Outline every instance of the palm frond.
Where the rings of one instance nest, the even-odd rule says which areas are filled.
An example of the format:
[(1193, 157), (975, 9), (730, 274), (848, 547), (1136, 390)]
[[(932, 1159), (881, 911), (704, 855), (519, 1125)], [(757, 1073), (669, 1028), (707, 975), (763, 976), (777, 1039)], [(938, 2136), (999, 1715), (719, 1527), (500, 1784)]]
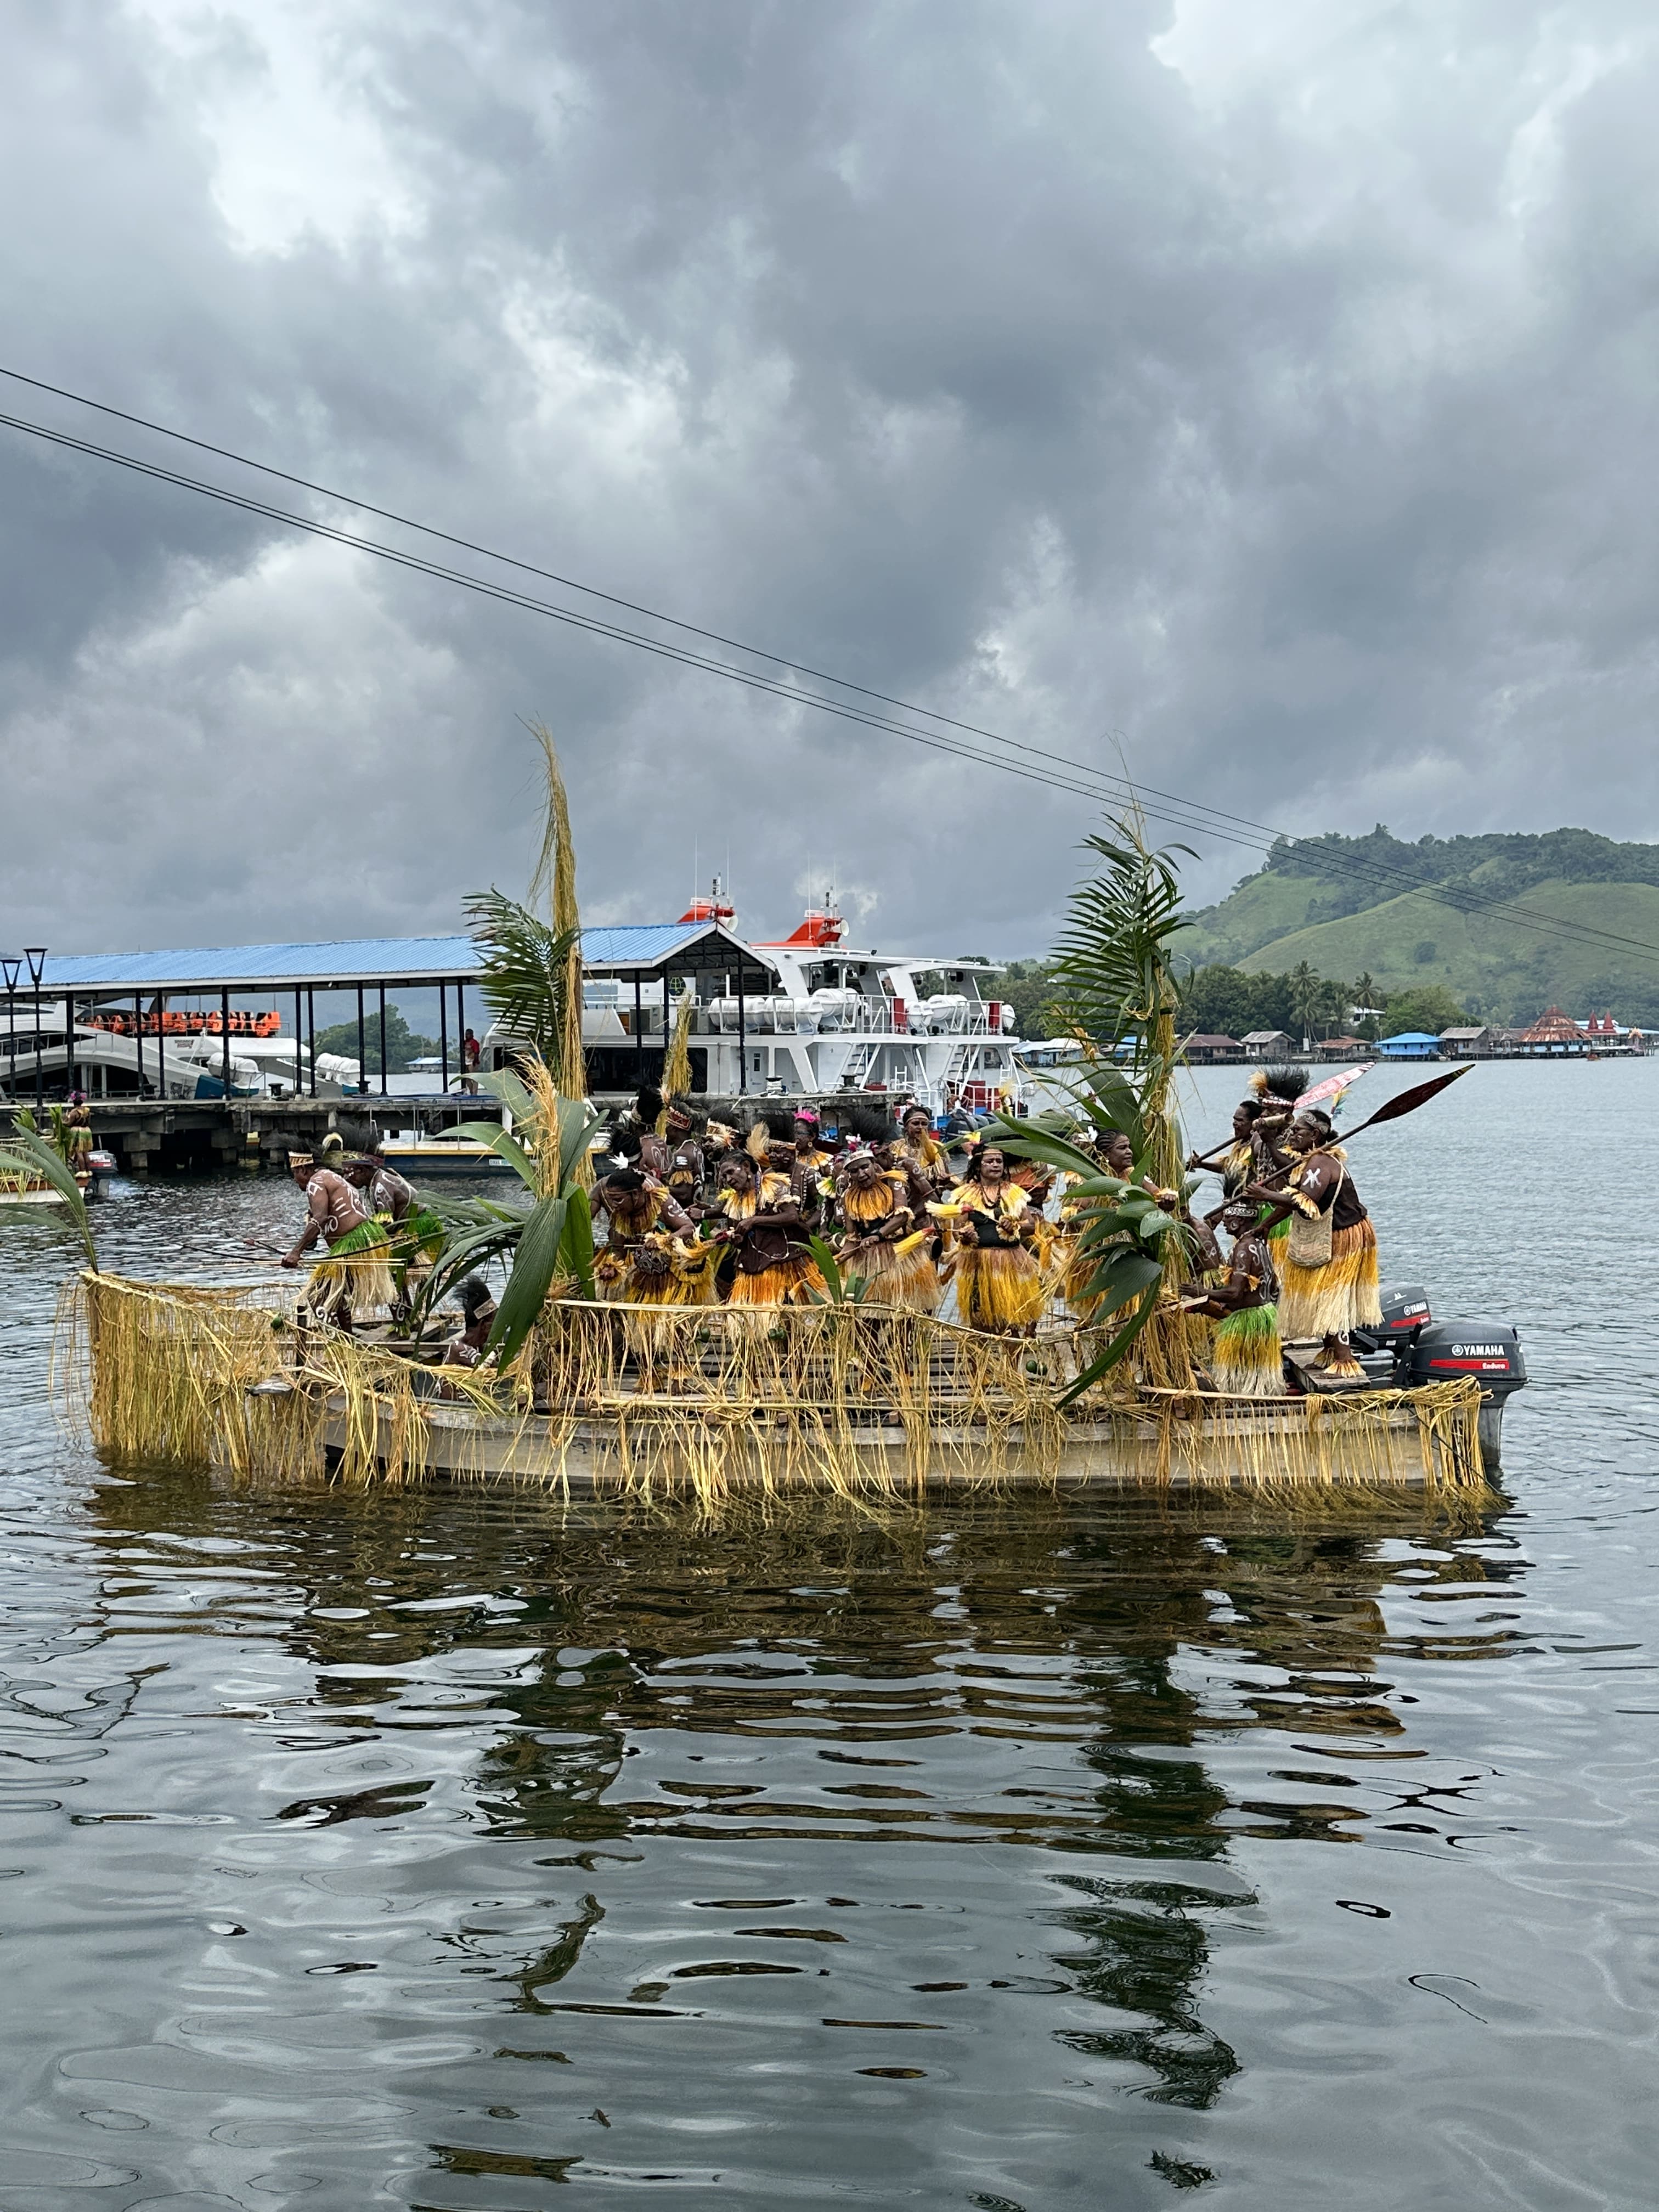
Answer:
[(580, 1030), (580, 995), (579, 984), (572, 999), (571, 957), (579, 955), (577, 931), (552, 928), (528, 908), (494, 889), (471, 896), (464, 902), (468, 927), (480, 954), (480, 992), (500, 1027), (544, 1059), (557, 1064), (572, 1018)]
[(519, 1235), (512, 1267), (489, 1339), (489, 1348), (499, 1352), (499, 1366), (505, 1370), (520, 1352), (540, 1314), (561, 1269), (561, 1256), (570, 1200), (566, 1194), (554, 1194), (538, 1200)]
[[(17, 1172), (27, 1181), (38, 1179), (49, 1184), (69, 1208), (70, 1218), (94, 1274), (98, 1272), (97, 1254), (83, 1194), (59, 1151), (41, 1139), (31, 1127), (15, 1126), (9, 1139), (0, 1149), (0, 1169)], [(15, 1119), (21, 1124), (21, 1113)]]

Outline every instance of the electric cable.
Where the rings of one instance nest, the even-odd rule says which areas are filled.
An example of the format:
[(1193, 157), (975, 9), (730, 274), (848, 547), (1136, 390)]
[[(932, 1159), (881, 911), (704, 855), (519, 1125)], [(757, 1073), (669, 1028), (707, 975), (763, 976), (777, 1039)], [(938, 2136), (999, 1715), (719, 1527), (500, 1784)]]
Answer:
[[(1263, 836), (1296, 846), (1319, 842), (1288, 833), (899, 699), (603, 591), (145, 418), (0, 365), (0, 374), (468, 550), (693, 635), (940, 726), (931, 732), (775, 679), (495, 582), (21, 416), (0, 414), (1, 425), (469, 590), (802, 706), (1100, 803), (1134, 799), (1152, 818), (1200, 836), (1257, 851)], [(1466, 915), (1508, 915), (1559, 939), (1659, 958), (1659, 945), (1553, 915), (1464, 887), (1428, 883), (1404, 870), (1368, 857), (1322, 853), (1325, 866), (1382, 889), (1398, 884), (1400, 896), (1415, 892)], [(978, 738), (1072, 771), (1061, 775), (1028, 768), (941, 733), (945, 730)]]

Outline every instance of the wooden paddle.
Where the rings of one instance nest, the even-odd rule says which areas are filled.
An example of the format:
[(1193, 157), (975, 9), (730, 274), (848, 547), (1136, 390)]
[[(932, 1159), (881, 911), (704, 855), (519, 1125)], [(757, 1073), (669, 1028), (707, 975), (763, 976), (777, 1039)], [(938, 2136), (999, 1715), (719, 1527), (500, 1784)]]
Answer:
[[(1399, 1093), (1364, 1121), (1346, 1132), (1333, 1131), (1332, 1142), (1347, 1143), (1367, 1128), (1401, 1118), (1416, 1110), (1471, 1070), (1474, 1062), (1467, 1062), (1448, 1073)], [(1267, 1188), (1288, 1176), (1300, 1163), (1299, 1159), (1260, 1180), (1259, 1188)]]

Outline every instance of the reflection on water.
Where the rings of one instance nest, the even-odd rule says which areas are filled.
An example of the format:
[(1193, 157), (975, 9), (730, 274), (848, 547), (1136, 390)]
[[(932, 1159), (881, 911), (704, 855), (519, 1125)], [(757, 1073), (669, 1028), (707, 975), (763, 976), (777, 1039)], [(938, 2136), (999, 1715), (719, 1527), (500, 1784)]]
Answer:
[[(1646, 1631), (1653, 1547), (1631, 1322), (1626, 1399), (1599, 1431), (1589, 1388), (1534, 1391), (1513, 1419), (1509, 1498), (1482, 1514), (1407, 1498), (1327, 1501), (946, 1499), (914, 1514), (815, 1507), (699, 1523), (492, 1492), (250, 1496), (203, 1478), (110, 1475), (52, 1436), (42, 1404), (45, 1337), (62, 1244), (33, 1220), (0, 1251), (7, 1306), (3, 1935), (10, 1977), (0, 2203), (16, 2208), (100, 2204), (521, 2207), (562, 2188), (658, 2190), (677, 2201), (1051, 2207), (1164, 2204), (1173, 2188), (1234, 2205), (1439, 2201), (1546, 2206), (1643, 2201), (1651, 2148), (1636, 2027), (1650, 2017), (1648, 1822), (1659, 1693)], [(111, 1259), (155, 1271), (222, 1271), (292, 1212), (284, 1187), (258, 1180), (118, 1193), (100, 1213)], [(1425, 1278), (1470, 1273), (1468, 1160), (1503, 1138), (1489, 1096), (1482, 1124), (1418, 1166)], [(1537, 1369), (1564, 1368), (1583, 1297), (1555, 1323), (1524, 1267), (1507, 1287)], [(1379, 1164), (1366, 1188), (1385, 1223), (1401, 1202)], [(1598, 1261), (1547, 1244), (1540, 1269)]]

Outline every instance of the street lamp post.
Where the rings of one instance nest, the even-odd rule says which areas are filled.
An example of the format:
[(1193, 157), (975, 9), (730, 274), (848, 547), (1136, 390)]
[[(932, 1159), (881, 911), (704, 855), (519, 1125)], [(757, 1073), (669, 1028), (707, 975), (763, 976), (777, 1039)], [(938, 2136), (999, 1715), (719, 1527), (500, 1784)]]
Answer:
[(39, 1110), (44, 1103), (44, 1080), (40, 1023), (41, 1019), (40, 993), (46, 956), (46, 947), (25, 947), (23, 957), (27, 964), (33, 996), (36, 1068), (36, 1107)]
[(15, 1103), (16, 1080), (15, 1024), (15, 994), (22, 964), (21, 956), (6, 956), (0, 959), (0, 973), (3, 973), (7, 1000), (9, 1038), (7, 1095)]

